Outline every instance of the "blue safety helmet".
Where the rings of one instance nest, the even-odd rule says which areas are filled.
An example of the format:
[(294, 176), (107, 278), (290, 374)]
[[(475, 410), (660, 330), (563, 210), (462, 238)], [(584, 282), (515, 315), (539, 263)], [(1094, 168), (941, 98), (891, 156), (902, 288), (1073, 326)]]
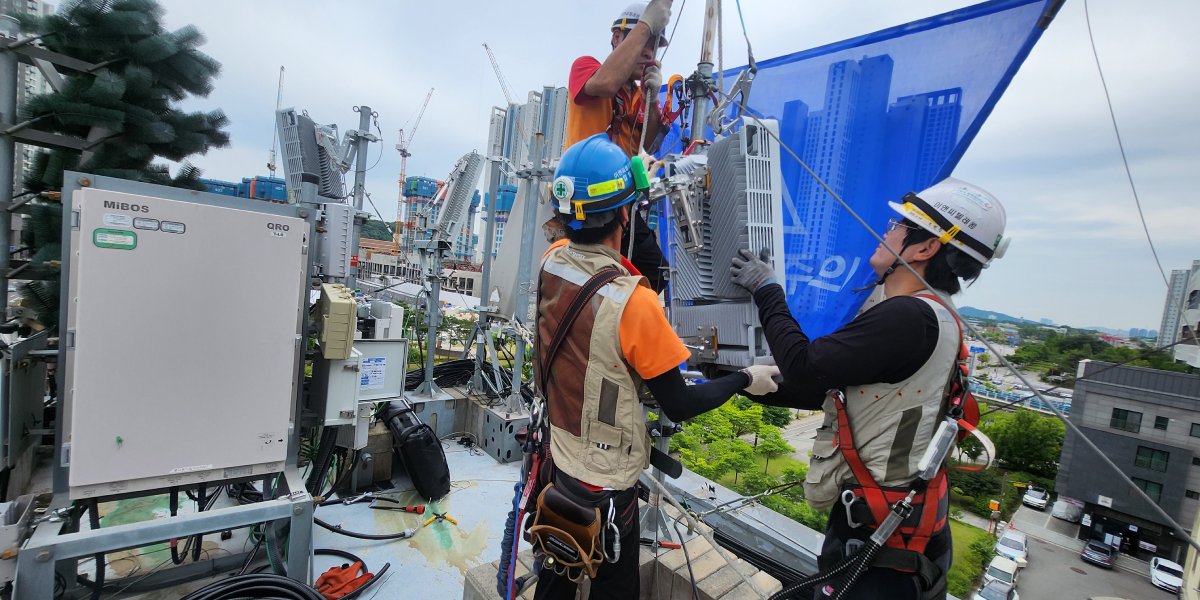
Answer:
[[(613, 211), (632, 202), (639, 197), (639, 187), (635, 182), (633, 162), (620, 147), (611, 141), (605, 133), (599, 133), (572, 145), (561, 156), (550, 190), (556, 204), (557, 211), (565, 224), (575, 230), (603, 226), (612, 220)], [(640, 158), (632, 159), (640, 164)]]

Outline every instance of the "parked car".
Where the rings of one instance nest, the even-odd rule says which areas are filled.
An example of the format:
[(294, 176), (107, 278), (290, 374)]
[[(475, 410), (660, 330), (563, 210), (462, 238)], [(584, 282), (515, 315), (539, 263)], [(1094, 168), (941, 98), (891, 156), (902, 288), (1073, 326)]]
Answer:
[(1183, 571), (1183, 567), (1177, 563), (1158, 557), (1154, 557), (1150, 563), (1150, 578), (1152, 583), (1157, 587), (1173, 592), (1178, 592), (1182, 585)]
[(1091, 540), (1086, 543), (1081, 553), (1081, 558), (1085, 561), (1110, 569), (1114, 567), (1116, 558), (1116, 550), (1111, 546), (1099, 540)]
[(1082, 506), (1060, 499), (1054, 502), (1052, 510), (1052, 516), (1073, 523), (1079, 523), (1083, 510)]
[(1026, 492), (1022, 499), (1022, 503), (1027, 506), (1040, 510), (1045, 510), (1049, 503), (1049, 492), (1043, 488), (1031, 486)]
[(1019, 596), (1014, 586), (1000, 581), (991, 581), (986, 584), (972, 596), (972, 600), (1019, 600)]
[(994, 548), (995, 553), (1018, 562), (1024, 561), (1028, 561), (1028, 548), (1027, 539), (1025, 534), (1015, 530), (1006, 530), (997, 542)]
[(1020, 567), (1016, 561), (1002, 556), (997, 556), (992, 559), (984, 573), (983, 578), (983, 582), (985, 586), (992, 581), (997, 581), (1014, 586), (1016, 585), (1019, 574)]

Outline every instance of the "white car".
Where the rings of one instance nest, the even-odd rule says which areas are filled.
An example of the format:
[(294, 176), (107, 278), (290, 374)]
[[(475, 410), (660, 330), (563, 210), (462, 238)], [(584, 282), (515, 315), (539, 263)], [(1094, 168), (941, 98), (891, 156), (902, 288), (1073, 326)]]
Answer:
[(1028, 546), (1026, 534), (1013, 530), (1007, 530), (999, 539), (993, 549), (996, 554), (1019, 562), (1028, 560)]
[(1183, 567), (1177, 563), (1158, 557), (1151, 559), (1150, 568), (1150, 578), (1152, 583), (1157, 587), (1173, 592), (1178, 592), (1182, 585)]
[(1015, 561), (1002, 556), (997, 556), (992, 559), (984, 573), (983, 578), (984, 587), (993, 581), (997, 581), (1014, 586), (1016, 585), (1019, 574), (1020, 565)]
[(1019, 595), (1016, 590), (1012, 585), (998, 581), (991, 581), (986, 584), (972, 596), (972, 600), (1019, 600)]
[(1049, 502), (1049, 493), (1045, 489), (1031, 486), (1024, 495), (1022, 499), (1023, 504), (1039, 510), (1045, 510)]

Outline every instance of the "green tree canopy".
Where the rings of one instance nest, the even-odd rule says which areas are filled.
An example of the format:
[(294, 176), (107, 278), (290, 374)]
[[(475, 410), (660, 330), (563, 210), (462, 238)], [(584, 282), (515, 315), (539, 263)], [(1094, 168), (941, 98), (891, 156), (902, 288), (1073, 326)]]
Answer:
[(770, 459), (794, 452), (796, 449), (789, 445), (783, 437), (779, 428), (772, 425), (765, 424), (759, 428), (757, 444), (755, 448), (755, 452), (764, 456), (766, 459), (764, 466), (764, 473), (766, 472)]
[(722, 457), (729, 466), (729, 470), (733, 471), (735, 475), (734, 480), (735, 484), (739, 474), (748, 471), (754, 467), (754, 448), (747, 442), (739, 438), (735, 438), (731, 440), (721, 440), (709, 445), (718, 447), (713, 449), (715, 454)]
[(389, 228), (389, 224), (376, 219), (368, 219), (361, 229), (361, 236), (365, 238), (378, 240), (389, 241), (394, 238)]
[(1126, 363), (1131, 365), (1169, 371), (1184, 372), (1190, 370), (1188, 365), (1175, 362), (1172, 355), (1165, 351), (1151, 351), (1113, 346), (1102, 340), (1093, 332), (1073, 330), (1066, 334), (1051, 333), (1041, 342), (1022, 344), (1009, 358), (1015, 364), (1048, 375), (1061, 376), (1065, 386), (1073, 386), (1078, 364), (1081, 360), (1090, 359), (1116, 363)]
[[(67, 2), (56, 15), (20, 15), (22, 30), (34, 34), (47, 49), (95, 65), (89, 72), (65, 72), (62, 90), (29, 98), (21, 110), (20, 119), (36, 129), (88, 141), (85, 151), (58, 149), (39, 153), (23, 183), (28, 192), (61, 189), (66, 170), (201, 190), (200, 171), (186, 161), (187, 157), (230, 144), (223, 111), (184, 112), (177, 105), (190, 96), (208, 96), (221, 64), (197, 49), (205, 39), (194, 25), (167, 32), (162, 23), (163, 9), (153, 0), (75, 0)], [(33, 270), (51, 270), (50, 278), (21, 285), (20, 294), (47, 328), (56, 329), (58, 318), (59, 288), (57, 272), (60, 249), (61, 204), (36, 201), (30, 204), (21, 241)], [(160, 158), (182, 163), (174, 177)]]
[(1040, 415), (1033, 411), (1021, 409), (1013, 413), (992, 413), (988, 423), (981, 428), (993, 441), (996, 447), (997, 459), (1009, 467), (1045, 476), (1053, 476), (1056, 471), (1056, 467), (1065, 434), (1065, 425), (1057, 418)]
[[(196, 49), (206, 40), (194, 25), (168, 32), (162, 24), (163, 8), (153, 0), (78, 0), (65, 4), (58, 14), (43, 16), (22, 15), (22, 29), (39, 36), (45, 48), (99, 66), (92, 73), (67, 72), (62, 90), (29, 98), (20, 117), (31, 120), (38, 129), (88, 140), (94, 144), (83, 153), (59, 149), (40, 155), (24, 185), (31, 191), (61, 188), (64, 170), (71, 169), (95, 174), (201, 190), (198, 170), (185, 161), (189, 156), (229, 145), (229, 135), (222, 129), (229, 123), (223, 111), (183, 112), (177, 105), (190, 96), (207, 97), (220, 70), (220, 63)], [(159, 157), (184, 163), (173, 178), (165, 164), (153, 162)]]
[(765, 423), (779, 427), (785, 427), (791, 423), (792, 419), (792, 410), (786, 407), (762, 405), (762, 416)]

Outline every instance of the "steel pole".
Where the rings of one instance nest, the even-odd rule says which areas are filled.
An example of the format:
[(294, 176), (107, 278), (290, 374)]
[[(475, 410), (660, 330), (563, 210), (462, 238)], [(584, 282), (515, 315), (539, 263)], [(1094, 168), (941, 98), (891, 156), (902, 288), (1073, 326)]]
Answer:
[[(0, 134), (0, 307), (7, 316), (8, 296), (8, 282), (7, 275), (10, 263), (11, 233), (11, 214), (8, 209), (13, 199), (15, 171), (15, 141), (12, 136)], [(17, 122), (16, 115), (16, 104), (20, 70), (16, 53), (8, 50), (0, 50), (0, 122), (13, 124)], [(0, 41), (7, 43), (18, 38), (19, 31), (19, 22), (14, 17), (7, 15), (0, 15)]]
[[(360, 250), (359, 240), (361, 231), (357, 213), (363, 211), (363, 204), (365, 188), (366, 158), (367, 160), (372, 112), (371, 106), (361, 105), (355, 108), (360, 117), (357, 140), (353, 197), (356, 213), (353, 220), (354, 224), (351, 245), (352, 262), (357, 263)], [(347, 276), (347, 286), (352, 289), (356, 287), (357, 276), (360, 268), (356, 263), (352, 268), (352, 272)]]
[(693, 104), (692, 109), (692, 117), (689, 130), (693, 140), (703, 139), (705, 131), (705, 120), (711, 108), (708, 93), (707, 84), (712, 81), (713, 69), (713, 50), (717, 33), (717, 22), (721, 7), (721, 0), (706, 0), (704, 27), (700, 57), (696, 73), (692, 76), (700, 78), (697, 83), (705, 83), (704, 89), (695, 84), (691, 90)]
[(500, 176), (500, 153), (496, 152), (493, 156), (489, 156), (490, 167), (487, 192), (485, 198), (485, 208), (486, 214), (484, 247), (477, 327), (476, 350), (475, 368), (472, 380), (472, 388), (481, 392), (484, 388), (482, 377), (483, 360), (486, 353), (486, 337), (489, 333), (489, 322), (488, 311), (490, 304), (491, 267), (495, 232), (495, 214)]
[[(522, 200), (523, 217), (521, 246), (518, 271), (515, 312), (517, 321), (527, 326), (532, 324), (529, 313), (532, 278), (533, 242), (537, 227), (538, 195), (536, 189), (540, 181), (539, 171), (542, 167), (542, 158), (544, 143), (544, 134), (538, 131), (530, 142), (530, 155), (529, 172), (525, 176), (526, 186)], [(507, 410), (517, 413), (522, 405), (521, 387), (526, 347), (525, 337), (518, 334), (513, 366), (512, 390), (507, 403)]]

